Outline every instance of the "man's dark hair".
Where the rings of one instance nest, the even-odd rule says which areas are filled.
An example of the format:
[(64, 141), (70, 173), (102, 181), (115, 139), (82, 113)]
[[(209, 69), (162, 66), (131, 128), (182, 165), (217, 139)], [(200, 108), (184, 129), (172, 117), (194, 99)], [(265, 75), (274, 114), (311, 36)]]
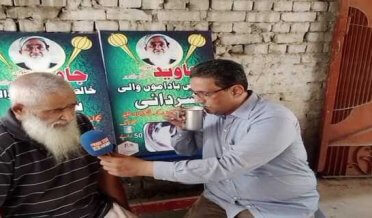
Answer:
[(196, 77), (207, 78), (212, 78), (215, 80), (215, 84), (222, 88), (232, 87), (231, 86), (239, 84), (243, 86), (246, 91), (248, 87), (248, 82), (243, 67), (239, 64), (230, 60), (218, 59), (216, 60), (212, 60), (201, 63), (192, 68), (190, 78)]

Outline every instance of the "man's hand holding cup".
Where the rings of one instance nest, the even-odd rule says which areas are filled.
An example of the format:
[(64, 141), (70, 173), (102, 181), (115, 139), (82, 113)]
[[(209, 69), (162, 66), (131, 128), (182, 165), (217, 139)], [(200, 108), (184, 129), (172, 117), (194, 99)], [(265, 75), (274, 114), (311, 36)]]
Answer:
[(177, 108), (170, 111), (167, 111), (164, 116), (165, 119), (173, 125), (179, 128), (183, 128), (184, 126), (185, 120), (186, 120), (185, 116), (185, 112), (182, 107), (177, 107)]
[(174, 110), (170, 111), (165, 114), (165, 119), (172, 124), (176, 126), (185, 130), (196, 131), (197, 131), (203, 128), (203, 120), (204, 114), (203, 107), (197, 106), (194, 106), (190, 107), (181, 107)]

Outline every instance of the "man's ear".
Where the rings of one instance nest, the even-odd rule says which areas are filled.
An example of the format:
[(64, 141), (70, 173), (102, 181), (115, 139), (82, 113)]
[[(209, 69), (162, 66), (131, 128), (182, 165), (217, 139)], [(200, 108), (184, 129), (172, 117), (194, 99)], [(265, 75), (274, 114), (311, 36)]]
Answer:
[(238, 84), (239, 85), (234, 85), (232, 88), (232, 92), (234, 96), (238, 96), (242, 95), (245, 91), (243, 86)]
[(12, 111), (15, 115), (18, 120), (21, 120), (25, 113), (25, 108), (23, 104), (15, 103), (17, 104), (14, 104), (11, 108)]

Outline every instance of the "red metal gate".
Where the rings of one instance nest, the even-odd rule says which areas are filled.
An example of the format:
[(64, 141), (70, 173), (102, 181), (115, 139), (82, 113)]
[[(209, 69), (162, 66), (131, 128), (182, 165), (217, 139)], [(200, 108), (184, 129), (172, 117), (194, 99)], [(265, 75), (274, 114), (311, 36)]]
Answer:
[(325, 107), (323, 121), (322, 137), (317, 170), (322, 176), (372, 176), (372, 2), (369, 0), (340, 0), (340, 8), (339, 17), (335, 27), (332, 48), (332, 56), (327, 84)]

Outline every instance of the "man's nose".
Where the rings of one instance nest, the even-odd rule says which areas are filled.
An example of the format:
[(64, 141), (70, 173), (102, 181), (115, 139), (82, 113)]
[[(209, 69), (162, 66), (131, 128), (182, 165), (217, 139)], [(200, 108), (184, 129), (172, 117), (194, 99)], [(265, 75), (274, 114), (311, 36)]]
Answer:
[(162, 47), (161, 44), (157, 43), (155, 46), (155, 49), (159, 50), (163, 48)]
[(32, 47), (31, 50), (32, 53), (38, 53), (39, 51), (40, 50), (36, 47)]

